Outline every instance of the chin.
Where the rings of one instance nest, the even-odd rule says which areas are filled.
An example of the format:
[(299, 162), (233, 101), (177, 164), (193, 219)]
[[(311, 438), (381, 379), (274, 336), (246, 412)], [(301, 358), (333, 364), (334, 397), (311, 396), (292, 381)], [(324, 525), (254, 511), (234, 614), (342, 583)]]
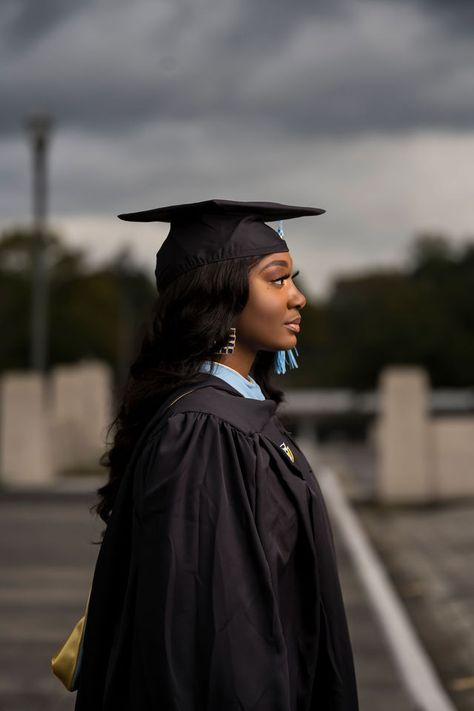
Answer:
[(296, 346), (297, 344), (298, 339), (296, 335), (296, 334), (285, 340), (285, 342), (275, 347), (275, 350), (288, 350)]
[(262, 343), (258, 348), (258, 350), (267, 351), (271, 351), (288, 350), (294, 347), (297, 343), (298, 339), (297, 334), (288, 333), (288, 337), (283, 340), (282, 339), (278, 342), (275, 341), (265, 344)]
[(267, 348), (263, 348), (263, 350), (276, 351), (288, 351), (296, 346), (298, 342), (297, 336), (290, 336), (290, 338), (285, 338), (285, 340), (278, 343)]

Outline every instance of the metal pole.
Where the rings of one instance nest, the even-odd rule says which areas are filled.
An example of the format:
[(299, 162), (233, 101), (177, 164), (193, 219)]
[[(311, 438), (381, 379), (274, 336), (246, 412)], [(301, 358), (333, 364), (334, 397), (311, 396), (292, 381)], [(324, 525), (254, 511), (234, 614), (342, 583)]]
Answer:
[(49, 116), (42, 114), (38, 114), (31, 117), (28, 122), (28, 126), (32, 142), (33, 166), (33, 272), (32, 295), (31, 324), (31, 355), (30, 360), (32, 369), (42, 372), (46, 370), (48, 354), (48, 293), (46, 251), (47, 191), (47, 153), (52, 122)]
[(125, 385), (130, 364), (131, 346), (131, 325), (133, 318), (128, 287), (128, 275), (130, 268), (131, 261), (129, 247), (124, 247), (121, 251), (116, 260), (116, 272), (118, 287), (117, 341), (117, 378), (120, 389)]

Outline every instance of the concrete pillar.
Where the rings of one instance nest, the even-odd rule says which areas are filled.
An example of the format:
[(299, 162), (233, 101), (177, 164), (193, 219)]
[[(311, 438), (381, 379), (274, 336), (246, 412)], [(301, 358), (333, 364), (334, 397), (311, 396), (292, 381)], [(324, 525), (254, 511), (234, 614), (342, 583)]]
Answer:
[(8, 486), (43, 486), (51, 483), (54, 477), (51, 457), (49, 433), (49, 421), (47, 413), (46, 390), (44, 376), (38, 373), (30, 372), (26, 373), (12, 372), (4, 375), (0, 385), (0, 476), (2, 483)]
[(431, 424), (431, 438), (433, 449), (433, 457), (435, 462), (434, 473), (438, 498), (445, 500), (455, 498), (470, 497), (474, 496), (474, 417), (450, 416), (437, 417)]
[(379, 383), (380, 416), (373, 431), (376, 451), (376, 476), (375, 495), (378, 500), (389, 503), (422, 502), (432, 499), (434, 495), (430, 462), (429, 419), (428, 404), (429, 385), (426, 373), (421, 367), (388, 367), (381, 375)]
[(111, 421), (112, 378), (109, 366), (101, 362), (91, 360), (68, 366), (58, 366), (52, 371), (50, 386), (54, 465), (56, 471), (91, 469), (99, 468), (99, 459), (105, 448), (106, 431)]

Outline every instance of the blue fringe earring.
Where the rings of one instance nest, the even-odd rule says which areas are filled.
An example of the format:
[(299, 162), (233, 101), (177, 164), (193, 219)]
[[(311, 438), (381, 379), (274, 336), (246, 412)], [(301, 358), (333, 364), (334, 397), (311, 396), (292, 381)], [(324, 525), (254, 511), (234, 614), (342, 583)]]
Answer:
[(289, 351), (281, 350), (277, 351), (276, 354), (274, 364), (274, 369), (277, 374), (284, 374), (286, 371), (286, 365), (287, 367), (286, 359), (288, 356), (288, 367), (291, 369), (297, 368), (298, 366), (295, 355), (294, 356), (293, 350), (298, 356), (299, 354), (295, 346), (294, 348), (287, 350)]
[[(287, 366), (286, 358), (288, 358), (288, 366), (291, 370), (298, 367), (295, 355), (300, 355), (295, 347), (287, 351), (281, 350), (276, 352), (274, 364), (274, 369), (277, 374), (285, 374)], [(283, 240), (284, 235), (283, 224), (281, 220), (280, 220), (277, 232)]]

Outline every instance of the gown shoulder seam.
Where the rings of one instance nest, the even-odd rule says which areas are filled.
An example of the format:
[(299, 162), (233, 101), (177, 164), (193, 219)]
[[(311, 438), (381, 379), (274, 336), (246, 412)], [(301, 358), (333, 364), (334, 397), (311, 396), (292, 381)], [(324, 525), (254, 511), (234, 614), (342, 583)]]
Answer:
[(161, 432), (166, 426), (170, 420), (180, 415), (189, 414), (203, 415), (211, 417), (228, 426), (249, 438), (253, 438), (254, 435), (262, 433), (256, 429), (254, 430), (245, 429), (241, 427), (227, 418), (225, 418), (215, 413), (200, 409), (190, 408), (186, 408), (170, 414), (164, 427), (157, 432), (151, 434), (149, 441), (150, 442), (160, 436)]

